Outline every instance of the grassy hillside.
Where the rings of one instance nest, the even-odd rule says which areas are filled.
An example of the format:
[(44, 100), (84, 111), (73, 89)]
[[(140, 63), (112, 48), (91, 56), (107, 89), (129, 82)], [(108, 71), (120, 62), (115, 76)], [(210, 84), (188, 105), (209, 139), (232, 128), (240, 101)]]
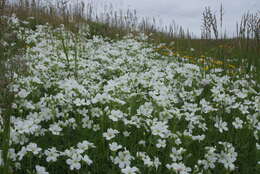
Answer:
[[(182, 37), (173, 36), (169, 40), (167, 33), (155, 32), (149, 37), (141, 32), (128, 28), (97, 22), (83, 16), (79, 9), (68, 13), (67, 8), (44, 8), (39, 5), (22, 0), (18, 6), (0, 3), (1, 10), (0, 57), (0, 173), (28, 174), (52, 174), (119, 173), (128, 174), (132, 173), (201, 174), (256, 174), (260, 172), (260, 87), (257, 81), (256, 57), (251, 59), (243, 56), (257, 56), (259, 52), (243, 52), (244, 46), (249, 51), (256, 49), (257, 38), (209, 39), (193, 39), (187, 35)], [(239, 39), (241, 48), (231, 48), (225, 43), (236, 45)], [(207, 52), (205, 47), (215, 49)], [(236, 51), (227, 52), (230, 48)]]
[(68, 3), (70, 1), (58, 0), (49, 4), (43, 1), (25, 0), (20, 0), (14, 4), (7, 0), (2, 0), (5, 4), (5, 8), (1, 12), (9, 16), (14, 12), (19, 19), (25, 19), (31, 16), (36, 17), (32, 25), (43, 24), (47, 22), (52, 25), (57, 26), (64, 24), (67, 29), (76, 32), (78, 31), (78, 24), (83, 23), (88, 23), (90, 28), (90, 36), (99, 35), (116, 40), (121, 38), (127, 34), (132, 33), (134, 36), (141, 32), (149, 36), (148, 42), (156, 44), (164, 44), (162, 51), (165, 54), (172, 52), (176, 55), (192, 58), (192, 61), (200, 64), (207, 63), (205, 59), (210, 59), (210, 62), (222, 61), (206, 68), (220, 67), (226, 70), (231, 68), (240, 69), (257, 80), (259, 80), (260, 62), (259, 63), (260, 51), (260, 13), (253, 13), (247, 12), (236, 20), (237, 29), (235, 33), (232, 37), (227, 37), (227, 35), (222, 27), (224, 23), (223, 18), (225, 18), (223, 11), (229, 9), (224, 9), (222, 5), (218, 13), (213, 13), (213, 10), (208, 7), (202, 12), (202, 23), (198, 23), (198, 26), (201, 26), (201, 37), (194, 38), (192, 32), (183, 28), (179, 25), (174, 23), (171, 25), (160, 28), (156, 25), (156, 19), (140, 18), (136, 12), (129, 10), (125, 12), (111, 8), (103, 11), (101, 16), (97, 11), (97, 7), (90, 3), (85, 4), (80, 3), (73, 6)]

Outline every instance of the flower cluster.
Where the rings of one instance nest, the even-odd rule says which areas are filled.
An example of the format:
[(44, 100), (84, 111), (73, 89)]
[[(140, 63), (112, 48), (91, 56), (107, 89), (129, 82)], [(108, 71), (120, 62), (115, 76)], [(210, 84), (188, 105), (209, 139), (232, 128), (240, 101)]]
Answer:
[[(155, 47), (144, 41), (139, 41), (128, 35), (124, 39), (115, 41), (97, 36), (89, 37), (87, 30), (76, 34), (66, 30), (63, 26), (53, 28), (47, 25), (38, 25), (34, 31), (25, 25), (19, 25), (20, 21), (10, 17), (10, 25), (15, 25), (18, 39), (23, 39), (30, 47), (26, 48), (26, 53), (23, 57), (29, 72), (18, 78), (10, 87), (10, 91), (15, 92), (15, 97), (11, 119), (10, 144), (9, 157), (13, 170), (19, 174), (27, 170), (41, 174), (65, 172), (69, 170), (76, 173), (121, 173), (125, 174), (146, 173), (168, 173), (172, 172), (180, 174), (196, 173), (212, 173), (217, 170), (221, 173), (243, 169), (246, 165), (241, 165), (247, 156), (259, 154), (260, 116), (260, 100), (259, 85), (248, 77), (232, 76), (223, 75), (221, 69), (212, 69), (206, 75), (199, 66), (167, 56), (163, 56), (153, 51)], [(1, 155), (1, 148), (0, 153), (0, 167), (3, 163)], [(3, 129), (0, 119), (0, 135)], [(259, 156), (251, 159), (260, 161)]]

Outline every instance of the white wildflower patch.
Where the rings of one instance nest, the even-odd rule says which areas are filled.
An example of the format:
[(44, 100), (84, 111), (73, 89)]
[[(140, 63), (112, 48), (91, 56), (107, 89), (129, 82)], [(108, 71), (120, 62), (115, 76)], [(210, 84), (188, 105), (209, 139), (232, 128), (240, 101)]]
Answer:
[(214, 169), (215, 167), (215, 163), (216, 163), (218, 159), (218, 155), (215, 151), (217, 150), (213, 147), (206, 147), (204, 148), (208, 151), (207, 152), (205, 155), (205, 159), (203, 160), (198, 160), (198, 164), (201, 165), (203, 165), (203, 168), (206, 170), (210, 169), (208, 168)]
[(145, 103), (139, 107), (139, 110), (138, 108), (137, 112), (139, 115), (143, 115), (147, 117), (151, 117), (153, 115), (151, 115), (153, 111), (153, 107), (152, 103), (147, 102)]
[(237, 157), (237, 152), (235, 152), (235, 150), (232, 144), (225, 142), (220, 142), (219, 144), (223, 145), (224, 149), (220, 154), (219, 157), (218, 161), (223, 164), (225, 168), (231, 171), (233, 171), (235, 168), (234, 162), (236, 161)]
[[(246, 76), (226, 75), (222, 68), (210, 70), (206, 75), (201, 66), (192, 64), (185, 60), (179, 61), (180, 57), (164, 56), (154, 50), (158, 47), (148, 43), (144, 34), (138, 37), (127, 36), (119, 40), (113, 40), (97, 36), (91, 36), (86, 26), (80, 29), (78, 33), (73, 33), (65, 29), (64, 25), (55, 28), (48, 25), (36, 25), (33, 30), (27, 27), (31, 25), (30, 20), (28, 24), (13, 16), (5, 18), (15, 31), (18, 40), (29, 45), (24, 51), (25, 55), (21, 55), (21, 59), (26, 62), (27, 72), (24, 76), (20, 76), (10, 86), (10, 91), (15, 93), (11, 116), (9, 152), (8, 157), (13, 173), (19, 174), (25, 171), (30, 173), (47, 174), (52, 171), (60, 173), (66, 173), (70, 170), (77, 173), (116, 173), (120, 172), (124, 174), (147, 173), (176, 173), (180, 174), (199, 173), (211, 173), (216, 170), (225, 173), (243, 171), (243, 163), (248, 164), (246, 159), (260, 153), (260, 100), (259, 85), (253, 80)], [(4, 110), (0, 107), (0, 136), (4, 137), (3, 131), (4, 125)], [(3, 150), (1, 145), (0, 156), (0, 166), (3, 165)], [(254, 165), (260, 161), (258, 157), (250, 159)]]

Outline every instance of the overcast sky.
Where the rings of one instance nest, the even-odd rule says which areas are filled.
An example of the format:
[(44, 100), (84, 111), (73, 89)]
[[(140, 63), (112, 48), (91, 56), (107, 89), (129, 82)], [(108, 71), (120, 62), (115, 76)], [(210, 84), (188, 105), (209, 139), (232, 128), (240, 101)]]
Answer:
[[(228, 33), (232, 33), (235, 32), (235, 23), (241, 18), (242, 14), (248, 11), (253, 12), (257, 12), (260, 8), (260, 0), (95, 0), (95, 3), (101, 6), (107, 3), (113, 3), (114, 8), (121, 9), (136, 9), (138, 15), (142, 16), (146, 16), (160, 18), (164, 24), (169, 24), (173, 20), (178, 24), (188, 29), (197, 35), (200, 35), (201, 21), (201, 17), (203, 10), (206, 6), (210, 6), (213, 10), (219, 14), (220, 5), (222, 2), (224, 9), (224, 26)], [(87, 2), (92, 0), (83, 0)]]

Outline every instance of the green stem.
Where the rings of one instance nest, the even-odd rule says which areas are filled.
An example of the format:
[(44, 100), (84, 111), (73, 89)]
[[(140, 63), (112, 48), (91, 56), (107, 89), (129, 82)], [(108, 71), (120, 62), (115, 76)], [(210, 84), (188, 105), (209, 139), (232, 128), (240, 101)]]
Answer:
[(11, 111), (11, 107), (9, 107), (5, 110), (4, 115), (4, 132), (3, 149), (3, 159), (4, 163), (3, 174), (9, 174), (9, 165), (8, 152), (9, 148), (10, 134), (10, 121)]

